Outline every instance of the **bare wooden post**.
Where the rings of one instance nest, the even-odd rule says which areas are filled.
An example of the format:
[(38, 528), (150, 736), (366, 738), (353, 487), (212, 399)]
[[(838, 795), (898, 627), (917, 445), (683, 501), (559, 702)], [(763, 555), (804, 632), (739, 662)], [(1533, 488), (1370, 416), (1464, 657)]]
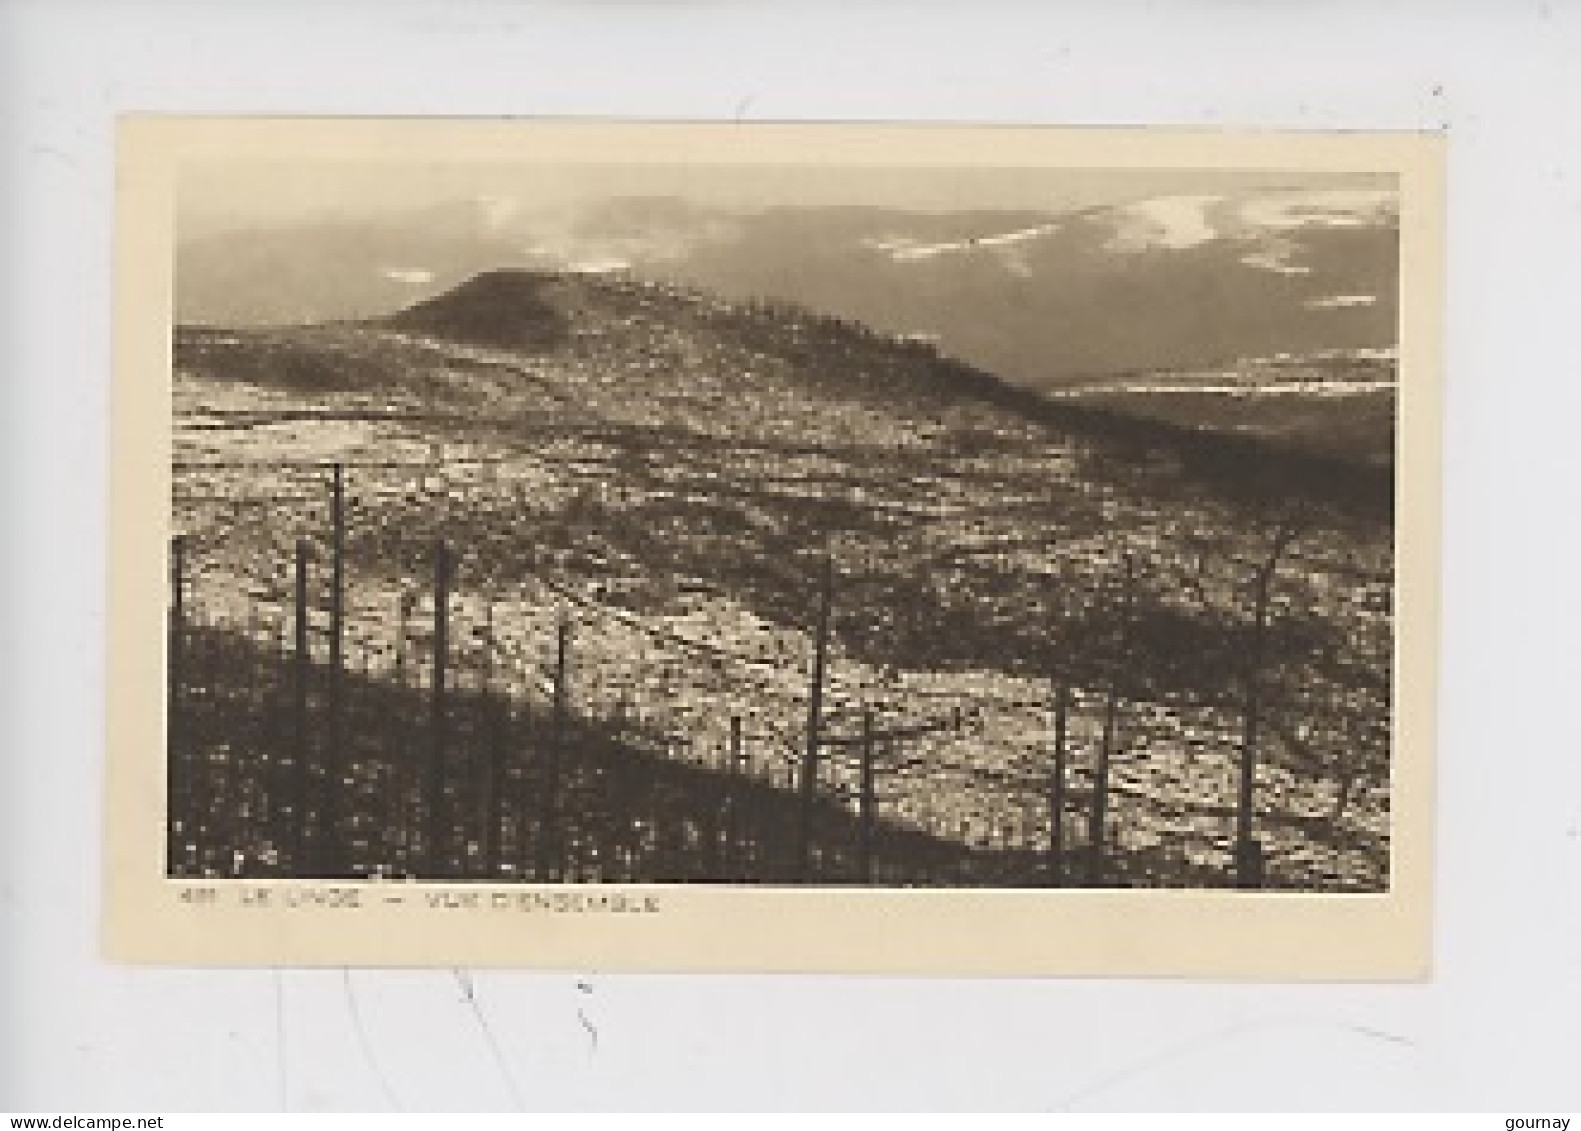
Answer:
[(287, 875), (295, 863), (289, 847), (291, 840), (290, 822), (294, 816), (290, 811), (292, 787), (285, 768), (286, 754), (290, 741), (289, 729), (291, 712), (290, 703), (289, 658), (290, 616), (283, 612), (278, 623), (271, 625), (270, 696), (267, 713), (269, 728), (269, 842), (277, 849), (276, 870), (279, 875)]
[(416, 601), (416, 592), (406, 590), (403, 586), (398, 602), (398, 618), (395, 660), (396, 682), (403, 690), (408, 686), (406, 657), (409, 641), (409, 618)]
[(800, 808), (796, 848), (795, 874), (797, 879), (803, 881), (810, 879), (811, 849), (822, 721), (822, 705), (833, 598), (833, 557), (825, 557), (814, 643), (814, 653), (810, 684), (806, 741), (801, 761), (799, 786)]
[(345, 868), (341, 838), (341, 793), (343, 789), (345, 760), (344, 649), (344, 484), (343, 465), (337, 462), (333, 468), (332, 495), (331, 590), (329, 695), (329, 737), (324, 754), (323, 779), (323, 814), (321, 820), (320, 872), (337, 874)]
[[(535, 861), (529, 851), (536, 851), (536, 846), (531, 843), (529, 805), (526, 793), (529, 774), (524, 754), (518, 753), (516, 757), (515, 787), (512, 791), (514, 841), (513, 852), (518, 878), (527, 878), (532, 874)], [(539, 745), (539, 727), (534, 717), (531, 694), (533, 673), (530, 667), (524, 667), (521, 673), (524, 692), (511, 734), (511, 745), (524, 747), (536, 751)]]
[(443, 876), (448, 868), (446, 853), (448, 839), (445, 821), (448, 814), (445, 794), (447, 783), (448, 697), (447, 683), (449, 602), (451, 563), (447, 544), (442, 538), (434, 544), (434, 619), (431, 715), (431, 747), (426, 805), (428, 870), (434, 876)]
[(1087, 864), (1087, 884), (1097, 886), (1103, 882), (1107, 832), (1106, 828), (1109, 769), (1117, 725), (1120, 693), (1120, 671), (1124, 661), (1128, 642), (1134, 583), (1134, 561), (1130, 554), (1125, 555), (1125, 586), (1120, 623), (1111, 664), (1103, 732), (1094, 782), (1088, 832), (1089, 852)]
[(296, 544), (295, 567), (295, 604), (293, 674), (293, 753), (297, 780), (296, 799), (297, 869), (305, 874), (311, 871), (309, 841), (309, 812), (313, 791), (312, 769), (309, 755), (308, 704), (310, 669), (308, 588), (309, 545), (306, 539), (299, 539)]
[(251, 827), (241, 834), (260, 844), (268, 838), (270, 795), (270, 710), (266, 666), (268, 650), (265, 644), (268, 632), (264, 625), (257, 605), (249, 603), (247, 618), (247, 688), (249, 748), (245, 756), (245, 781), (255, 800), (249, 807)]
[(502, 846), (503, 830), (502, 810), (505, 787), (506, 734), (509, 724), (510, 700), (507, 692), (501, 690), (494, 677), (494, 653), (495, 647), (493, 606), (491, 602), (487, 616), (487, 636), (488, 648), (485, 682), (485, 702), (488, 707), (489, 738), (487, 794), (484, 807), (485, 825), (483, 856), (487, 872), (492, 875), (502, 872), (503, 858)]
[[(381, 747), (384, 754), (385, 773), (382, 779), (384, 834), (391, 874), (411, 871), (410, 850), (410, 834), (406, 817), (405, 775), (407, 764), (407, 742), (408, 720), (405, 716), (408, 698), (403, 692), (404, 682), (390, 695), (395, 706), (388, 710), (377, 711), (375, 723), (382, 731)], [(376, 705), (381, 697), (374, 694), (370, 696)]]
[(739, 812), (742, 803), (743, 743), (742, 718), (734, 714), (731, 718), (726, 771), (729, 785), (727, 805), (727, 823), (725, 835), (726, 869), (731, 878), (739, 878), (743, 836)]
[[(172, 537), (170, 565), (171, 598), (169, 612), (167, 670), (167, 713), (166, 734), (167, 756), (167, 871), (175, 868), (179, 856), (178, 814), (185, 832), (193, 814), (190, 798), (191, 759), (184, 742), (184, 701), (182, 693), (186, 652), (185, 609), (186, 538), (179, 535)], [(184, 790), (188, 793), (185, 800), (178, 795)]]
[(393, 663), (399, 709), (381, 713), (386, 730), (389, 763), (387, 811), (391, 843), (398, 846), (401, 865), (409, 875), (412, 871), (411, 850), (411, 830), (408, 821), (408, 807), (405, 789), (410, 746), (408, 720), (404, 717), (409, 697), (405, 694), (408, 684), (405, 655), (408, 637), (408, 592), (403, 588), (397, 600), (397, 631)]
[(1260, 719), (1260, 677), (1272, 579), (1280, 556), (1297, 534), (1297, 524), (1292, 520), (1285, 520), (1276, 532), (1268, 557), (1257, 569), (1253, 629), (1243, 674), (1245, 706), (1236, 829), (1236, 868), (1237, 886), (1244, 889), (1261, 888), (1264, 881), (1264, 863), (1261, 843), (1255, 839), (1253, 828), (1258, 731)]
[(1266, 584), (1259, 578), (1255, 621), (1244, 678), (1245, 712), (1244, 716), (1236, 828), (1236, 870), (1237, 886), (1244, 889), (1260, 889), (1263, 879), (1263, 862), (1260, 842), (1253, 837), (1253, 814), (1255, 802), (1255, 780), (1259, 715), (1258, 686), (1263, 624), (1266, 608)]
[(176, 750), (182, 719), (182, 699), (181, 690), (184, 673), (186, 634), (185, 592), (186, 588), (186, 536), (178, 535), (172, 538), (170, 566), (171, 599), (169, 617), (169, 636), (167, 666), (168, 692), (167, 742), (172, 752)]
[(724, 810), (728, 803), (728, 792), (725, 781), (718, 772), (719, 750), (710, 742), (694, 748), (699, 767), (705, 773), (697, 779), (704, 787), (698, 792), (703, 804), (697, 814), (697, 832), (700, 839), (699, 863), (702, 881), (722, 880), (725, 855), (721, 843), (724, 836)]
[(169, 651), (167, 673), (170, 685), (170, 701), (168, 706), (173, 724), (178, 712), (185, 640), (186, 536), (176, 535), (171, 540), (170, 578), (171, 594), (169, 621)]
[(557, 624), (555, 676), (554, 680), (550, 742), (545, 758), (545, 772), (542, 788), (537, 870), (540, 881), (559, 876), (561, 861), (559, 800), (561, 763), (566, 736), (569, 708), (569, 651), (571, 626), (568, 615), (562, 613)]
[(1066, 745), (1070, 689), (1067, 681), (1061, 680), (1056, 691), (1055, 702), (1053, 765), (1050, 795), (1051, 829), (1050, 834), (1050, 878), (1053, 886), (1062, 886), (1064, 881), (1064, 830), (1066, 775)]
[(874, 781), (874, 745), (872, 712), (869, 707), (863, 710), (862, 725), (860, 778), (859, 839), (858, 861), (860, 881), (865, 884), (871, 884), (873, 877), (873, 840), (876, 799)]

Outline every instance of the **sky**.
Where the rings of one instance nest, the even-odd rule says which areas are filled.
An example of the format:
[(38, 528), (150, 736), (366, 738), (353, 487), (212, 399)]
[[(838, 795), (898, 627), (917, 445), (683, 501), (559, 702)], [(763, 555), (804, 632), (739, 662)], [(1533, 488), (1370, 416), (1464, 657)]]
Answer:
[(184, 170), (178, 194), (179, 238), (190, 239), (225, 231), (305, 226), (322, 220), (384, 220), (451, 202), (493, 200), (502, 207), (534, 212), (607, 197), (667, 196), (710, 207), (751, 212), (774, 206), (866, 205), (903, 210), (946, 212), (981, 209), (1059, 211), (1167, 195), (1279, 188), (1373, 187), (1389, 183), (1377, 174), (1302, 171), (843, 167), (834, 176), (828, 167), (747, 164), (537, 165), (516, 166), (350, 161), (344, 162), (195, 165)]

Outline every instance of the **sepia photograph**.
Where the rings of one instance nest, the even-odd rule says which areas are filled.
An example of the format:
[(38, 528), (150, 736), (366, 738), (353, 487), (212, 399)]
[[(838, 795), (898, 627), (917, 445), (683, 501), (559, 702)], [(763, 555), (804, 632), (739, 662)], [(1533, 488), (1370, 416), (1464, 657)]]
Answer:
[(162, 851), (167, 880), (940, 889), (1178, 889), (1224, 893), (1388, 894), (1394, 881), (1403, 203), (1398, 168), (1193, 162), (1187, 138), (1162, 162), (1018, 162), (1012, 145), (973, 158), (752, 159), (599, 146), (575, 159), (388, 150), (195, 155), (172, 166), (164, 343), (168, 360)]
[(196, 173), (180, 185), (175, 277), (170, 716), (170, 874), (1037, 886), (1047, 884), (1381, 890), (1388, 885), (1393, 446), (1396, 390), (1397, 190), (1391, 177), (1188, 171), (865, 170), (810, 185), (791, 168), (607, 167), (485, 174), (416, 163), (398, 174), (306, 166)]
[(563, 4), (477, 0), (238, 5), (0, 0), (5, 307), (0, 323), (0, 505), (9, 534), (2, 760), (0, 1107), (24, 1121), (180, 1123), (183, 1112), (868, 1111), (1204, 1112), (1485, 1111), (1483, 1131), (1560, 1124), (1576, 1101), (1581, 773), (1554, 712), (1573, 692), (1581, 481), (1571, 467), (1581, 388), (1566, 366), (1581, 279), (1578, 8), (1527, 0), (1449, 16), (1433, 5), (1053, 4)]

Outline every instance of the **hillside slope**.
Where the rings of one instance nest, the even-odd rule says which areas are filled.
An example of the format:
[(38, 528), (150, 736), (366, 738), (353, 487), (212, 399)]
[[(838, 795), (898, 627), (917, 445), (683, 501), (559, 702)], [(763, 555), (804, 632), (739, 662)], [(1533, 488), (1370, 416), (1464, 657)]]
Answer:
[[(1122, 844), (1162, 847), (1196, 864), (1223, 862), (1229, 842), (1242, 667), (1251, 613), (1246, 582), (1284, 520), (1301, 523), (1295, 547), (1275, 573), (1276, 620), (1262, 677), (1272, 739), (1262, 778), (1274, 876), (1316, 887), (1376, 888), (1386, 883), (1391, 544), (1386, 508), (1353, 505), (1363, 486), (1327, 495), (1314, 464), (1254, 445), (1223, 444), (1166, 423), (1143, 427), (1046, 404), (914, 342), (900, 342), (851, 323), (618, 278), (504, 271), (379, 321), (272, 329), (177, 331), (177, 525), (195, 538), (196, 599), (221, 621), (277, 632), (288, 598), (291, 542), (325, 534), (325, 460), (348, 462), (351, 632), (380, 665), (399, 607), (420, 627), (435, 538), (458, 550), (456, 634), (467, 662), (505, 672), (526, 694), (540, 688), (557, 610), (575, 613), (580, 700), (629, 703), (699, 744), (719, 743), (732, 713), (794, 755), (804, 714), (810, 633), (825, 552), (836, 566), (830, 726), (844, 728), (864, 706), (898, 721), (960, 707), (972, 721), (966, 735), (928, 738), (896, 753), (885, 799), (899, 818), (953, 839), (1017, 830), (1031, 841), (1046, 835), (1047, 709), (1052, 674), (1074, 683), (1077, 799), (1112, 683), (1126, 699), (1113, 807)], [(1128, 554), (1139, 579), (1128, 599), (1118, 588)]]

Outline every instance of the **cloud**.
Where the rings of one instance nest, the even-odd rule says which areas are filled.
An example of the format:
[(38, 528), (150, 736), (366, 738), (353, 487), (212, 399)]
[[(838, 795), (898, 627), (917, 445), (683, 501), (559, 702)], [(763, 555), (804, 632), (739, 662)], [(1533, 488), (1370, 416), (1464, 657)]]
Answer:
[(926, 243), (905, 235), (892, 235), (878, 238), (870, 237), (861, 239), (860, 246), (883, 253), (896, 262), (919, 261), (943, 255), (985, 250), (998, 252), (1008, 268), (1025, 274), (1026, 269), (1024, 261), (1017, 252), (1016, 245), (1050, 234), (1058, 230), (1060, 224), (1050, 223), (997, 234), (960, 240)]
[(1241, 204), (1240, 219), (1248, 227), (1265, 230), (1288, 230), (1311, 226), (1326, 227), (1365, 227), (1387, 222), (1398, 214), (1398, 193), (1391, 189), (1331, 189), (1282, 192), (1253, 198)]
[(1220, 233), (1208, 219), (1208, 209), (1222, 201), (1222, 197), (1215, 195), (1182, 195), (1160, 197), (1133, 203), (1116, 211), (1117, 227), (1107, 246), (1111, 250), (1121, 252), (1140, 252), (1154, 249), (1183, 250), (1214, 240)]
[(488, 231), (496, 232), (505, 228), (520, 212), (520, 203), (512, 197), (484, 195), (475, 198), (473, 203), (477, 207), (483, 227)]
[(411, 285), (424, 285), (432, 282), (434, 278), (434, 273), (426, 269), (412, 268), (386, 268), (382, 273), (387, 279)]
[(1304, 305), (1309, 309), (1319, 310), (1324, 309), (1338, 309), (1373, 305), (1378, 301), (1377, 296), (1369, 295), (1338, 295), (1329, 297), (1312, 299), (1307, 300)]
[(1300, 275), (1309, 274), (1312, 269), (1308, 266), (1291, 262), (1290, 257), (1296, 249), (1286, 241), (1270, 242), (1270, 244), (1242, 257), (1240, 262), (1245, 265), (1284, 275)]

